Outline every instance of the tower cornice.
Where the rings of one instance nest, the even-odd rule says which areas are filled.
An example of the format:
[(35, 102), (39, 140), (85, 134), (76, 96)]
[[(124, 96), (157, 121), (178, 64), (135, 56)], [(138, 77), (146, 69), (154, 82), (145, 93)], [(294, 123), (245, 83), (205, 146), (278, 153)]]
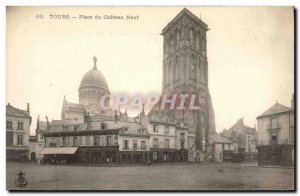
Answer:
[(184, 17), (185, 16), (189, 17), (191, 20), (198, 24), (206, 31), (211, 30), (207, 27), (209, 26), (205, 23), (191, 12), (188, 9), (184, 8), (173, 20), (169, 23), (168, 24), (162, 31), (161, 35), (165, 35), (170, 29), (180, 21), (180, 19)]

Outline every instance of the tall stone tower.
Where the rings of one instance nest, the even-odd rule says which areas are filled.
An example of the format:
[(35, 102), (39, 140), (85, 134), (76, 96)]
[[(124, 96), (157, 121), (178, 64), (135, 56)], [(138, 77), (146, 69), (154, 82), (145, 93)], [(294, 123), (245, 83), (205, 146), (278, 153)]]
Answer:
[(205, 151), (205, 146), (208, 142), (208, 137), (210, 132), (215, 132), (214, 112), (213, 111), (208, 85), (208, 72), (207, 49), (207, 43), (206, 34), (209, 29), (207, 25), (192, 13), (185, 8), (162, 30), (163, 42), (163, 75), (162, 94), (197, 94), (200, 110), (194, 111), (174, 111), (176, 118), (186, 123), (192, 128), (195, 133), (196, 139), (195, 137), (196, 150)]

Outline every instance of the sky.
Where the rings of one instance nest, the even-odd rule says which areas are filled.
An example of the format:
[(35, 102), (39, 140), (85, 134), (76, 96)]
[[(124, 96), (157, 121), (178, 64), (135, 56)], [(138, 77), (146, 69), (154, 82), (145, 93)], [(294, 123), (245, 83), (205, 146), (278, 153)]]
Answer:
[[(60, 118), (64, 94), (69, 102), (78, 103), (78, 88), (83, 75), (93, 67), (93, 55), (98, 57), (97, 67), (106, 78), (111, 93), (142, 94), (161, 93), (162, 83), (163, 38), (160, 34), (163, 29), (184, 7), (8, 7), (7, 12), (7, 24), (6, 35), (7, 47), (6, 102), (20, 109), (26, 109), (26, 103), (30, 103), (30, 110), (33, 121), (31, 125), (31, 135), (36, 127), (36, 120), (39, 114), (41, 120), (45, 120), (45, 115), (51, 120)], [(207, 33), (207, 48), (209, 89), (215, 114), (216, 128), (217, 132), (230, 127), (240, 118), (244, 118), (244, 123), (249, 126), (255, 127), (257, 117), (277, 102), (290, 107), (292, 95), (294, 91), (294, 12), (292, 7), (186, 7), (208, 25), (210, 29)], [(138, 16), (138, 20), (78, 19), (79, 15), (93, 16), (97, 15)], [(69, 15), (71, 19), (50, 19), (48, 14), (59, 15)], [(133, 110), (129, 115), (137, 115)], [(44, 15), (42, 19), (36, 16)]]

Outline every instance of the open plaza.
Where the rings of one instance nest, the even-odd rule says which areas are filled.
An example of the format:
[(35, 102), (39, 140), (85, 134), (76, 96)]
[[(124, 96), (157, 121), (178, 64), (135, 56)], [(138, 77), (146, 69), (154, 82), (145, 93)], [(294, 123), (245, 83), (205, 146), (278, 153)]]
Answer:
[[(70, 166), (66, 165), (38, 165), (31, 163), (7, 163), (7, 174), (6, 185), (8, 190), (294, 190), (294, 170), (289, 168), (277, 168), (247, 167), (246, 165), (237, 163), (211, 164), (204, 163), (196, 164), (179, 164), (181, 165), (171, 164), (153, 165), (149, 166), (145, 165), (115, 166), (80, 166), (74, 165)], [(18, 177), (17, 175), (21, 170), (24, 174), (28, 184), (24, 188), (20, 188), (15, 185), (15, 182)]]

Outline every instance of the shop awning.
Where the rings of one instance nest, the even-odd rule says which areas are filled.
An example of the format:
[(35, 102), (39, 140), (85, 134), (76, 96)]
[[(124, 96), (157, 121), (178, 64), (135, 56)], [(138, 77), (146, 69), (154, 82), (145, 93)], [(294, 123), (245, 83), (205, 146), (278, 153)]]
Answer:
[(46, 147), (48, 148), (44, 148), (41, 153), (42, 154), (74, 154), (78, 148), (79, 147)]

